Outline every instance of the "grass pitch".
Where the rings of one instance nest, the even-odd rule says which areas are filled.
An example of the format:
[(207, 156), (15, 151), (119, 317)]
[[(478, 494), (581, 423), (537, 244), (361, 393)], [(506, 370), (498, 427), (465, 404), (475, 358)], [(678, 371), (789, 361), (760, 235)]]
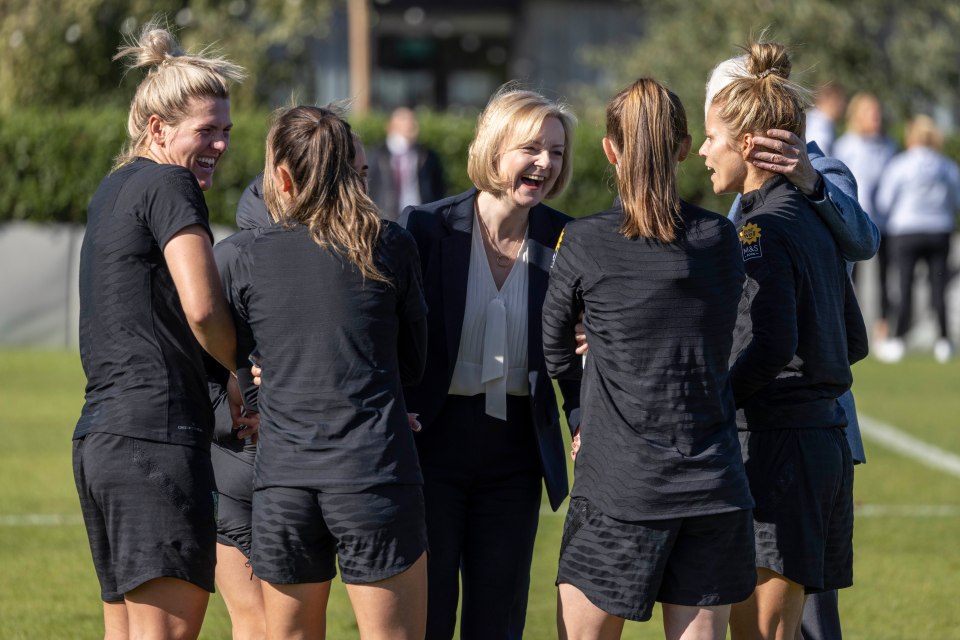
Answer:
[[(97, 638), (103, 634), (98, 588), (80, 516), (71, 470), (71, 434), (82, 403), (84, 380), (77, 353), (33, 351), (0, 351), (0, 369), (5, 377), (0, 389), (0, 552), (0, 639)], [(840, 593), (845, 638), (852, 640), (960, 639), (960, 492), (960, 480), (867, 440), (868, 465), (856, 468), (857, 517), (855, 535), (855, 586)], [(860, 412), (893, 425), (927, 442), (960, 456), (960, 362), (940, 365), (919, 356), (894, 366), (869, 360), (855, 366), (855, 392)], [(533, 640), (556, 638), (554, 577), (564, 511), (554, 514), (544, 507), (535, 554), (526, 637)], [(344, 587), (335, 581), (329, 609), (328, 637), (333, 639), (358, 637)], [(221, 599), (212, 596), (201, 638), (230, 638), (229, 621)], [(624, 639), (663, 638), (657, 613), (653, 621), (643, 624), (627, 623)]]

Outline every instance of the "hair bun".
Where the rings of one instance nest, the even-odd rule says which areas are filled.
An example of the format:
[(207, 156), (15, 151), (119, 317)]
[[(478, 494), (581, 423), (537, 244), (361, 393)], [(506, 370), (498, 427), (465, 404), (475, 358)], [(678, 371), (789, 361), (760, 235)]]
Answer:
[(130, 58), (129, 67), (134, 68), (161, 66), (177, 57), (184, 55), (184, 51), (170, 31), (162, 26), (159, 19), (154, 19), (145, 25), (138, 37), (128, 39), (124, 46), (120, 47), (113, 59)]
[(748, 55), (746, 63), (747, 71), (758, 79), (763, 79), (770, 75), (775, 75), (784, 79), (789, 79), (792, 66), (786, 47), (782, 44), (774, 42), (753, 42), (747, 48)]

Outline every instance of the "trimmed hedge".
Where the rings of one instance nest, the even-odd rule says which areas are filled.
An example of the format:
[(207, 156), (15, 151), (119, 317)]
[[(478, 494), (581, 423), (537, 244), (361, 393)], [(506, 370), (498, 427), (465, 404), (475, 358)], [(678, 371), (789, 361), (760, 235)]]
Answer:
[[(109, 171), (126, 138), (126, 110), (112, 108), (102, 110), (80, 109), (65, 112), (25, 111), (0, 114), (0, 165), (5, 169), (0, 175), (0, 220), (27, 220), (39, 222), (85, 222), (87, 205), (98, 184)], [(236, 205), (242, 192), (253, 176), (262, 170), (267, 117), (265, 113), (234, 114), (234, 129), (230, 150), (215, 174), (214, 186), (206, 195), (212, 222), (233, 224)]]
[[(0, 113), (0, 220), (29, 220), (39, 222), (85, 222), (87, 203), (125, 141), (126, 109), (110, 108), (64, 111), (28, 110)], [(215, 176), (214, 187), (206, 193), (212, 223), (233, 224), (236, 205), (248, 182), (263, 169), (264, 139), (269, 125), (269, 112), (235, 112), (231, 146)], [(574, 157), (574, 179), (564, 194), (549, 204), (576, 217), (607, 208), (614, 196), (613, 173), (601, 151), (602, 126), (581, 121), (577, 130)], [(446, 171), (451, 195), (470, 187), (466, 172), (466, 152), (475, 127), (475, 117), (432, 113), (421, 115), (421, 140), (439, 153)], [(686, 199), (718, 211), (725, 211), (732, 199), (714, 197), (702, 161), (693, 157), (681, 165), (681, 193)], [(369, 147), (382, 142), (384, 135), (384, 115), (350, 119)]]

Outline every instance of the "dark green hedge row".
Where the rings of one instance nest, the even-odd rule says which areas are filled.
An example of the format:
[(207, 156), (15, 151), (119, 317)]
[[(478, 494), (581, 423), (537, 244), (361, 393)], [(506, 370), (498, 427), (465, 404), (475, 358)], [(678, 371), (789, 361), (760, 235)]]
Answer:
[[(87, 201), (109, 169), (125, 138), (126, 110), (112, 108), (99, 110), (81, 109), (70, 111), (19, 111), (0, 114), (0, 221), (13, 220), (85, 222)], [(230, 149), (217, 171), (213, 188), (206, 194), (212, 222), (232, 225), (237, 201), (250, 179), (262, 170), (265, 138), (269, 120), (268, 112), (233, 112), (234, 127)], [(613, 175), (600, 149), (601, 127), (583, 121), (578, 127), (574, 158), (574, 178), (567, 192), (549, 204), (578, 217), (607, 207), (613, 196)], [(470, 187), (466, 172), (466, 153), (475, 125), (475, 118), (442, 114), (424, 114), (421, 119), (421, 140), (435, 149), (444, 161), (451, 195)], [(716, 210), (725, 210), (731, 199), (719, 200), (712, 195), (708, 177), (700, 160), (692, 156), (681, 169), (681, 193), (685, 198)], [(361, 119), (353, 118), (351, 122), (369, 146), (382, 142), (384, 117), (376, 115)]]

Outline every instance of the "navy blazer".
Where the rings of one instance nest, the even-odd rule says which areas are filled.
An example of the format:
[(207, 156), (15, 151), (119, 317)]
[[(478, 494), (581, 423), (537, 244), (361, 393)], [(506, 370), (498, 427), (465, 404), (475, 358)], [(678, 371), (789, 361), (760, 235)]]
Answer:
[[(424, 294), (428, 305), (428, 349), (425, 373), (420, 383), (404, 390), (408, 411), (418, 413), (424, 431), (429, 430), (446, 400), (458, 354), (464, 316), (474, 214), (474, 202), (477, 192), (475, 188), (464, 193), (417, 207), (407, 207), (399, 221), (413, 236), (418, 245), (423, 273)], [(572, 218), (541, 204), (530, 209), (528, 233), (528, 375), (532, 418), (546, 487), (551, 506), (556, 511), (568, 493), (567, 466), (554, 387), (546, 370), (542, 341), (542, 312), (554, 250), (563, 228)], [(579, 421), (574, 411), (579, 415), (580, 381), (559, 381), (565, 411), (572, 431)]]

